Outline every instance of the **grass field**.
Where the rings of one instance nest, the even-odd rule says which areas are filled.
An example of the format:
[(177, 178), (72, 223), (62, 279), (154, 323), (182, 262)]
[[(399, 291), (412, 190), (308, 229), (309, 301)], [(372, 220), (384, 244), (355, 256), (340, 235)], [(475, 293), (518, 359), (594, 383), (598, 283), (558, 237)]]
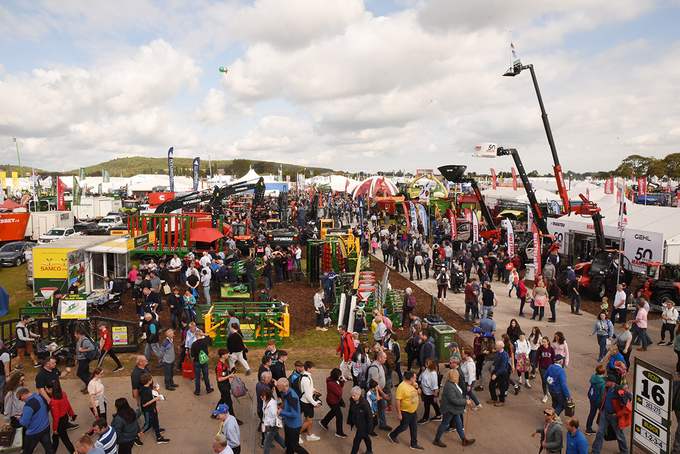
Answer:
[(1, 319), (9, 319), (18, 317), (19, 313), (19, 308), (24, 306), (26, 302), (32, 300), (33, 296), (32, 289), (26, 286), (26, 275), (25, 277), (26, 263), (18, 267), (3, 267), (0, 271), (0, 284), (7, 292), (9, 296), (9, 313)]

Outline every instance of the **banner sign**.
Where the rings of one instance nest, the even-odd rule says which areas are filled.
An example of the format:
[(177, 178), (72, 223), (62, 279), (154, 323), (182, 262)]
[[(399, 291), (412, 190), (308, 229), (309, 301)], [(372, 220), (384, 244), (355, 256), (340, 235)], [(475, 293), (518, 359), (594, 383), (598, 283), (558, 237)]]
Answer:
[(492, 181), (492, 186), (493, 190), (496, 190), (497, 188), (496, 175), (494, 168), (490, 169), (490, 170)]
[(84, 180), (85, 178), (85, 169), (84, 167), (80, 167), (79, 170), (79, 176), (80, 180)]
[(403, 210), (406, 223), (407, 231), (409, 231), (411, 230), (410, 225), (410, 221), (409, 210), (407, 206), (406, 202), (402, 201), (402, 208)]
[(645, 178), (638, 178), (638, 195), (641, 196), (645, 196), (647, 192), (647, 179)]
[(511, 170), (513, 181), (513, 190), (516, 191), (517, 191), (517, 176), (514, 167), (512, 167)]
[(428, 225), (429, 227), (428, 217), (424, 207), (420, 204), (416, 204), (420, 217), (420, 219), (423, 225), (423, 232), (426, 237), (428, 234)]
[(417, 232), (418, 220), (417, 211), (415, 205), (415, 204), (412, 200), (410, 203), (411, 219), (412, 229)]
[(448, 217), (451, 228), (451, 236), (452, 240), (456, 240), (457, 233), (455, 215), (452, 209), (448, 208), (446, 212), (447, 217)]
[(65, 211), (66, 209), (65, 199), (64, 196), (64, 192), (67, 187), (65, 183), (59, 178), (57, 176), (57, 210), (60, 211)]
[(73, 176), (73, 187), (72, 191), (73, 199), (73, 205), (80, 205), (81, 199), (81, 189), (75, 176)]
[(534, 223), (532, 227), (533, 231), (533, 253), (534, 275), (535, 277), (540, 275), (541, 271), (541, 255), (542, 250), (541, 239), (539, 234), (537, 225)]
[(105, 169), (105, 170), (102, 171), (103, 183), (110, 183), (110, 171)]
[(14, 188), (18, 188), (18, 172), (12, 172), (12, 187)]

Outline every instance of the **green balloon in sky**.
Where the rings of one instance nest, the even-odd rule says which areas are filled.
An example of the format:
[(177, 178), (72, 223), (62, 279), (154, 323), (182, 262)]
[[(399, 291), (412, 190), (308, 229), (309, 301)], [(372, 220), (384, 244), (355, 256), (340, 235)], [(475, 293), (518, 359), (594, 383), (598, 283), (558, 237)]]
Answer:
[(228, 71), (227, 67), (220, 67), (219, 70), (220, 72), (227, 73)]

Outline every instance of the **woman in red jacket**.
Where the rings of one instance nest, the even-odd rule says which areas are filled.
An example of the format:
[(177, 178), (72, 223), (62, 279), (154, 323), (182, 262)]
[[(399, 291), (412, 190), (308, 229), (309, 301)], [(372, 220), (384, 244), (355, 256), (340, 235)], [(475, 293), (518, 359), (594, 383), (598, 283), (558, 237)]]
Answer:
[(343, 429), (343, 419), (341, 405), (342, 398), (345, 381), (339, 368), (334, 368), (326, 380), (327, 390), (327, 395), (326, 400), (329, 405), (330, 409), (320, 424), (324, 430), (328, 430), (328, 426), (332, 419), (336, 418), (336, 431), (335, 436), (339, 438), (346, 438)]
[[(67, 430), (68, 419), (70, 415), (72, 422), (76, 417), (68, 400), (66, 393), (62, 391), (59, 381), (51, 381), (45, 385), (46, 391), (51, 396), (50, 405), (53, 422), (53, 432), (52, 441), (55, 452), (59, 445), (60, 438), (69, 453), (75, 452), (75, 449), (69, 438)], [(75, 424), (73, 428), (77, 428), (79, 424)]]

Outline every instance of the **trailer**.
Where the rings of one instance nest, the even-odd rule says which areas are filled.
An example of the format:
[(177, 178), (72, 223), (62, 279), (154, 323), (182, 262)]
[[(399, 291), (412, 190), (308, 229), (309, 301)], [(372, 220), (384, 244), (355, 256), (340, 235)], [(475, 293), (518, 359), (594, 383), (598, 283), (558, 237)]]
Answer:
[(73, 227), (74, 223), (74, 217), (72, 211), (44, 211), (40, 212), (30, 212), (30, 218), (26, 227), (25, 237), (32, 240), (36, 241), (50, 230), (54, 228), (63, 227), (61, 228)]
[(121, 210), (123, 205), (120, 199), (109, 197), (82, 197), (81, 200), (80, 205), (73, 205), (72, 210), (75, 218), (79, 220), (99, 219), (105, 216), (110, 212), (117, 212)]

